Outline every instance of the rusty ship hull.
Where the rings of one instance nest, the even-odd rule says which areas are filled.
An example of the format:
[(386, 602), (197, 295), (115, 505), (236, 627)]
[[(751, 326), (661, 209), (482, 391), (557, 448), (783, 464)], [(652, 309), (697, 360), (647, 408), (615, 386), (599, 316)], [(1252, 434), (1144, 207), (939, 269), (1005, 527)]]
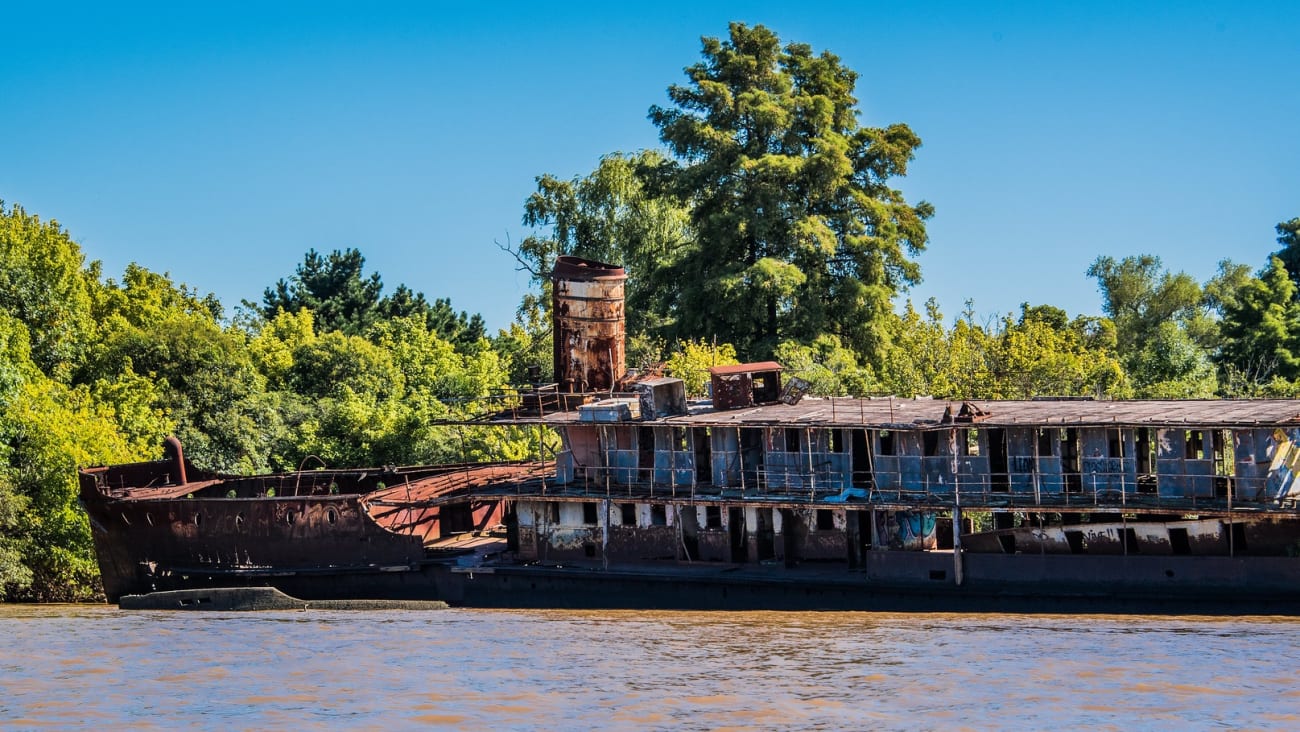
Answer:
[[(468, 607), (899, 610), (1279, 614), (1300, 614), (1300, 561), (1292, 551), (1300, 526), (1292, 516), (1235, 508), (1207, 497), (1191, 515), (1185, 501), (1144, 493), (1128, 497), (1127, 511), (1095, 510), (1091, 497), (1061, 494), (1088, 509), (1048, 523), (975, 531), (970, 519), (952, 520), (935, 500), (895, 495), (799, 496), (747, 487), (744, 497), (706, 486), (623, 486), (565, 483), (553, 462), (308, 472), (254, 477), (224, 476), (202, 472), (178, 457), (178, 449), (162, 461), (82, 470), (82, 501), (90, 517), (105, 590), (110, 600), (158, 591), (266, 585), (305, 600), (354, 599), (437, 600)], [(1040, 511), (1011, 511), (1017, 498), (1031, 505), (1028, 494), (998, 493), (998, 515), (1040, 516)]]
[(1086, 399), (1005, 401), (806, 397), (807, 386), (773, 361), (713, 367), (708, 399), (688, 400), (683, 381), (654, 371), (634, 375), (624, 367), (623, 269), (612, 265), (561, 256), (554, 271), (554, 381), (492, 395), (447, 428), (537, 431), (537, 462), (298, 472), (245, 478), (202, 472), (185, 460), (180, 443), (170, 439), (162, 461), (81, 470), (80, 483), (108, 599), (155, 591), (226, 586), (271, 586), (303, 599), (429, 599), (467, 606), (793, 609), (797, 608), (1275, 613), (1300, 614), (1300, 400), (1095, 401)]

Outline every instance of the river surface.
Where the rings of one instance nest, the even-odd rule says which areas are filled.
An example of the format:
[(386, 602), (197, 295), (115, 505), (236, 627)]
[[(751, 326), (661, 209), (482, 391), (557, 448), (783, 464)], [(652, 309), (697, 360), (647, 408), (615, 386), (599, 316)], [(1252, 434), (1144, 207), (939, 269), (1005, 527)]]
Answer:
[(839, 613), (736, 613), (520, 611), (323, 611), (244, 613), (127, 612), (97, 606), (0, 606), (0, 725), (6, 728), (399, 729), (435, 726), (470, 729), (918, 729), (1057, 728), (1082, 724), (1109, 729), (1300, 728), (1300, 619)]

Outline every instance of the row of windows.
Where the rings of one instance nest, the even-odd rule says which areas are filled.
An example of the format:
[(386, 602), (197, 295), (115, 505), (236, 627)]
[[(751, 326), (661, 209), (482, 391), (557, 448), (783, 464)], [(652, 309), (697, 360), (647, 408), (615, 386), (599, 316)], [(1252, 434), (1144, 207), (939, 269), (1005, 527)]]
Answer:
[[(801, 452), (824, 444), (833, 453), (849, 452), (850, 444), (844, 429), (829, 429), (825, 442), (820, 442), (818, 433), (823, 431), (804, 428), (779, 428), (769, 431), (768, 446), (772, 450), (775, 437), (783, 441), (775, 446), (786, 452)], [(921, 455), (928, 457), (951, 454), (947, 446), (952, 434), (944, 430), (904, 433), (880, 429), (876, 434), (876, 454), (883, 456), (896, 456), (901, 454), (899, 442), (903, 434), (919, 434)], [(1039, 428), (1034, 430), (1033, 442), (1038, 456), (1073, 456), (1079, 454), (1080, 428)], [(985, 447), (981, 447), (981, 429), (959, 429), (956, 439), (957, 454), (963, 456), (981, 456), (981, 449), (1004, 450), (1007, 442), (1007, 429), (994, 428), (983, 431)], [(1134, 457), (1125, 453), (1124, 438), (1127, 432), (1135, 432), (1136, 453), (1155, 451), (1156, 429), (1144, 428), (1139, 430), (1107, 429), (1108, 457)], [(1186, 459), (1206, 459), (1205, 439), (1207, 431), (1212, 439), (1213, 451), (1218, 456), (1230, 442), (1223, 430), (1184, 430), (1183, 438)], [(688, 427), (659, 428), (666, 431), (666, 441), (658, 443), (670, 451), (687, 452), (693, 448)], [(607, 433), (610, 449), (631, 449), (631, 429), (610, 428)], [(636, 435), (642, 451), (656, 448), (655, 428), (641, 427)], [(694, 428), (696, 448), (707, 446), (711, 433), (710, 428)], [(1053, 446), (1060, 443), (1060, 453)]]
[[(618, 507), (622, 526), (634, 526), (638, 525), (637, 510), (637, 503), (619, 503)], [(817, 509), (815, 513), (815, 528), (820, 531), (834, 530), (834, 511), (829, 509)], [(722, 529), (722, 510), (720, 506), (705, 506), (705, 528), (714, 529)], [(599, 504), (594, 502), (581, 503), (583, 511), (583, 523), (592, 526), (599, 525)], [(667, 526), (666, 506), (661, 504), (650, 504), (650, 526)], [(560, 502), (551, 502), (546, 504), (548, 521), (553, 524), (560, 523)]]

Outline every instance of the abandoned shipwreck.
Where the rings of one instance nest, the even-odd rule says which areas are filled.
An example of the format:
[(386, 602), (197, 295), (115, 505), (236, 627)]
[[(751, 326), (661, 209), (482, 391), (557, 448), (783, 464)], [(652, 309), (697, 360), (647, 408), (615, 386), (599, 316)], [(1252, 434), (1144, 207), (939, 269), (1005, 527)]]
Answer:
[(712, 608), (792, 608), (1289, 613), (1300, 611), (1300, 489), (1293, 477), (1300, 453), (1300, 400), (1171, 401), (854, 399), (801, 397), (804, 385), (772, 361), (711, 369), (711, 401), (687, 401), (681, 380), (624, 372), (622, 269), (601, 263), (562, 257), (554, 272), (555, 383), (530, 385), (486, 399), (480, 413), (451, 424), (463, 429), (501, 428), (559, 435), (559, 445), (544, 461), (313, 471), (244, 477), (206, 473), (185, 460), (180, 442), (169, 440), (162, 461), (83, 469), (79, 478), (108, 598), (179, 589), (272, 586), (299, 598), (437, 599), (464, 606)]

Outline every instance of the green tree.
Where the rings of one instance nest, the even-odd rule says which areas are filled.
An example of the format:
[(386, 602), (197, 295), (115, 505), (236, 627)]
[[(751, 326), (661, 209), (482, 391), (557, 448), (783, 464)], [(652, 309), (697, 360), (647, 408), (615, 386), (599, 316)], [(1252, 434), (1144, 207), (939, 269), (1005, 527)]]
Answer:
[(818, 396), (863, 396), (879, 389), (870, 366), (861, 366), (857, 354), (842, 345), (839, 338), (833, 335), (824, 335), (814, 340), (812, 344), (806, 345), (793, 341), (782, 342), (777, 348), (773, 357), (783, 365), (785, 376), (801, 378), (810, 385), (809, 393)]
[(782, 47), (776, 35), (765, 27), (732, 23), (728, 39), (703, 38), (703, 61), (686, 69), (688, 84), (669, 87), (670, 107), (651, 107), (650, 116), (676, 160), (659, 168), (655, 186), (690, 202), (694, 238), (660, 280), (676, 338), (720, 338), (732, 340), (745, 357), (767, 356), (784, 339), (808, 343), (821, 334), (837, 334), (848, 347), (877, 359), (887, 336), (893, 296), (920, 279), (919, 267), (907, 257), (923, 250), (927, 240), (924, 221), (933, 211), (927, 202), (912, 206), (887, 182), (903, 174), (921, 140), (906, 126), (863, 127), (858, 124), (854, 87), (858, 76), (829, 51), (815, 55), (809, 45), (792, 43)]
[(1281, 245), (1281, 249), (1275, 254), (1281, 260), (1292, 281), (1300, 285), (1300, 216), (1285, 222), (1277, 224), (1275, 228), (1278, 235), (1277, 242)]
[(1086, 273), (1097, 280), (1102, 296), (1103, 312), (1114, 322), (1118, 354), (1139, 396), (1209, 396), (1216, 387), (1209, 348), (1217, 341), (1217, 326), (1210, 316), (1211, 299), (1191, 276), (1182, 272), (1172, 273), (1162, 267), (1160, 257), (1140, 254), (1117, 261), (1111, 257), (1098, 257)]
[(93, 328), (90, 310), (89, 278), (83, 269), (84, 257), (79, 247), (56, 221), (42, 222), (38, 216), (28, 214), (20, 205), (8, 206), (0, 199), (0, 288), (0, 311), (8, 313), (24, 324), (29, 335), (32, 361), (46, 374), (57, 379), (66, 379), (79, 362)]
[(1290, 277), (1281, 258), (1274, 256), (1267, 267), (1256, 277), (1243, 284), (1224, 305), (1221, 329), (1222, 341), (1219, 357), (1221, 363), (1229, 373), (1230, 395), (1250, 395), (1276, 377), (1288, 381), (1300, 379), (1300, 303), (1296, 301), (1297, 286)]
[(548, 174), (537, 177), (537, 187), (525, 203), (523, 223), (535, 230), (512, 253), (538, 286), (541, 294), (527, 296), (521, 310), (521, 320), (526, 320), (525, 311), (535, 307), (548, 317), (550, 302), (550, 273), (557, 257), (567, 255), (617, 264), (625, 268), (628, 330), (635, 335), (663, 330), (659, 275), (674, 260), (690, 237), (688, 210), (672, 196), (652, 195), (643, 183), (647, 173), (663, 166), (667, 160), (656, 151), (643, 151), (631, 154), (616, 153), (603, 157), (592, 174), (563, 181)]
[(996, 378), (985, 396), (993, 398), (1026, 399), (1043, 395), (1128, 397), (1128, 379), (1105, 339), (1094, 334), (1094, 322), (1086, 317), (1067, 322), (1064, 311), (1051, 306), (1030, 307), (1024, 303), (1019, 319), (1005, 318), (994, 337), (989, 369)]
[(666, 362), (666, 371), (670, 376), (683, 379), (687, 395), (693, 397), (705, 395), (710, 381), (709, 369), (715, 366), (720, 366), (737, 364), (735, 347), (730, 344), (713, 344), (702, 341), (685, 341), (678, 344)]
[(382, 278), (378, 273), (364, 274), (365, 260), (359, 250), (352, 248), (324, 256), (310, 249), (292, 276), (265, 290), (260, 313), (268, 321), (281, 311), (295, 313), (305, 309), (312, 311), (316, 329), (322, 333), (338, 330), (348, 335), (363, 335), (378, 320), (417, 315), (444, 338), (462, 345), (471, 345), (484, 336), (485, 328), (481, 316), (454, 311), (449, 300), (443, 298), (428, 303), (423, 293), (413, 291), (403, 284), (398, 286), (390, 296), (384, 296)]
[(365, 260), (358, 249), (337, 250), (324, 257), (313, 249), (308, 251), (295, 273), (287, 281), (283, 279), (264, 291), (262, 313), (268, 320), (281, 310), (294, 313), (306, 308), (313, 312), (318, 329), (322, 332), (337, 330), (357, 336), (371, 325), (378, 316), (383, 286), (379, 273), (363, 274)]

